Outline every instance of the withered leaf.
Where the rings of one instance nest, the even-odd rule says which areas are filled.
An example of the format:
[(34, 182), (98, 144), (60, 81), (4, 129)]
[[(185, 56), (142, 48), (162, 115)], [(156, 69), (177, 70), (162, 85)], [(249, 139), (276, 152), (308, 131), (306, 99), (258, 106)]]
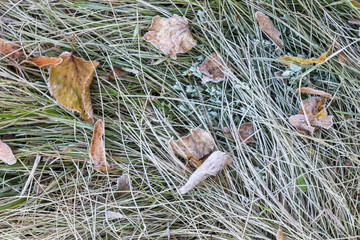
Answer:
[(200, 167), (196, 169), (194, 173), (191, 175), (186, 184), (179, 189), (179, 194), (184, 194), (191, 190), (198, 184), (203, 181), (210, 176), (214, 176), (232, 161), (231, 157), (227, 154), (223, 152), (219, 151), (215, 151), (206, 159)]
[(186, 159), (192, 158), (197, 161), (201, 159), (212, 151), (214, 147), (214, 141), (212, 137), (209, 133), (204, 130), (198, 128), (196, 129), (192, 129), (190, 134), (177, 140), (169, 140), (169, 148), (176, 154)]
[(255, 17), (258, 22), (261, 29), (278, 47), (279, 48), (276, 52), (279, 54), (280, 53), (282, 48), (283, 48), (283, 42), (280, 38), (281, 34), (279, 30), (277, 29), (276, 28), (270, 18), (263, 13), (259, 11), (255, 13)]
[[(245, 123), (240, 126), (239, 125), (238, 131), (241, 142), (251, 142), (256, 143), (256, 141), (252, 136), (254, 133), (254, 128), (253, 123), (247, 122), (249, 123)], [(232, 139), (234, 139), (234, 137), (231, 133), (230, 129), (228, 127), (224, 127), (222, 130), (225, 135)]]
[(0, 140), (0, 160), (1, 160), (6, 163), (10, 165), (12, 165), (16, 163), (16, 159), (11, 149), (7, 144)]
[(283, 232), (281, 229), (279, 229), (276, 236), (277, 240), (286, 240)]
[(1, 53), (8, 56), (10, 59), (15, 60), (21, 56), (23, 55), (20, 48), (16, 45), (12, 43), (6, 42), (2, 40), (0, 40), (0, 53)]
[(161, 50), (164, 54), (169, 55), (173, 59), (177, 59), (177, 53), (185, 53), (191, 49), (196, 45), (196, 41), (191, 34), (188, 23), (187, 19), (185, 17), (181, 17), (177, 15), (173, 15), (172, 17), (168, 18), (164, 18), (159, 16), (155, 16), (152, 20), (152, 24), (143, 38), (146, 41), (150, 42), (157, 48)]
[(19, 64), (23, 64), (27, 63), (32, 64), (39, 67), (50, 65), (56, 65), (62, 63), (63, 59), (61, 58), (50, 58), (42, 56), (39, 56), (28, 60), (24, 60)]
[(311, 97), (313, 98), (309, 98), (303, 101), (303, 105), (302, 103), (300, 114), (305, 114), (305, 112), (308, 116), (309, 114), (315, 116), (317, 120), (318, 119), (322, 118), (327, 116), (327, 111), (326, 111), (324, 103), (325, 103), (325, 99), (320, 97)]
[(225, 75), (226, 71), (226, 68), (231, 69), (228, 65), (224, 65), (217, 53), (213, 53), (213, 54), (207, 57), (204, 61), (198, 68), (199, 71), (203, 73), (202, 83), (204, 84), (205, 83), (210, 81), (216, 83), (221, 81), (226, 80), (227, 76)]
[(294, 126), (298, 131), (303, 132), (308, 135), (313, 136), (313, 135), (315, 128), (312, 126), (318, 126), (323, 128), (328, 129), (333, 125), (333, 116), (329, 116), (323, 117), (318, 120), (314, 115), (308, 114), (306, 116), (302, 114), (299, 114), (289, 117), (289, 120), (290, 124)]
[(330, 94), (324, 91), (313, 89), (315, 88), (307, 87), (303, 87), (296, 90), (296, 92), (298, 92), (312, 94), (317, 95), (328, 98), (333, 99), (339, 99), (338, 97), (334, 97)]
[(103, 121), (99, 120), (95, 123), (94, 128), (93, 136), (92, 138), (90, 152), (90, 156), (96, 169), (103, 171), (111, 170), (110, 169), (110, 167), (106, 160), (105, 150), (105, 146), (103, 140), (102, 141), (102, 136), (104, 132), (104, 126)]
[[(296, 57), (289, 56), (285, 56), (281, 58), (278, 58), (278, 60), (283, 61), (291, 62), (304, 65), (308, 65), (314, 63), (322, 63), (326, 60), (328, 52), (328, 51), (324, 53), (318, 58), (313, 58), (307, 59)], [(290, 66), (290, 63), (283, 62), (281, 63)]]
[(67, 109), (79, 112), (82, 118), (89, 122), (93, 122), (93, 109), (91, 104), (90, 93), (89, 89), (98, 63), (93, 61), (86, 61), (81, 58), (76, 57), (70, 53), (66, 52), (58, 56), (64, 60), (59, 64), (50, 66), (49, 86), (52, 94), (57, 99), (59, 103), (66, 107)]

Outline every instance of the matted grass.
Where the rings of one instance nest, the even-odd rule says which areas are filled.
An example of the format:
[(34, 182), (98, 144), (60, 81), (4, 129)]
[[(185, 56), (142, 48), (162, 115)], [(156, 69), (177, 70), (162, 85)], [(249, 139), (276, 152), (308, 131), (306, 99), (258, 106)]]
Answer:
[[(15, 165), (0, 164), (0, 239), (212, 239), (274, 239), (280, 227), (288, 239), (359, 239), (359, 98), (359, 26), (347, 24), (348, 19), (359, 17), (360, 11), (348, 1), (331, 5), (332, 1), (283, 0), (265, 1), (184, 1), (98, 1), (16, 1), (1, 1), (1, 38), (21, 45), (25, 54), (37, 53), (52, 57), (71, 50), (71, 37), (75, 33), (75, 55), (100, 63), (91, 86), (91, 96), (96, 120), (103, 119), (106, 128), (105, 141), (108, 161), (117, 166), (118, 171), (106, 173), (96, 171), (91, 164), (88, 153), (93, 126), (58, 104), (47, 88), (48, 70), (29, 66), (17, 66), (2, 55), (0, 70), (0, 135), (13, 134), (5, 142), (13, 148), (19, 163)], [(208, 130), (216, 140), (216, 149), (232, 155), (233, 162), (215, 178), (211, 178), (184, 196), (177, 194), (177, 187), (184, 184), (194, 168), (187, 169), (183, 160), (171, 154), (166, 143), (172, 137), (176, 138), (187, 134), (195, 126)], [(166, 17), (174, 14), (187, 17), (199, 45), (186, 54), (179, 54), (177, 60), (173, 60), (142, 39), (155, 15)], [(300, 96), (292, 91), (300, 86), (315, 86), (337, 96), (341, 100), (327, 101), (327, 111), (334, 116), (335, 125), (331, 129), (318, 131), (313, 138), (299, 133), (288, 123), (287, 118), (299, 111)], [(284, 43), (283, 55), (318, 57), (336, 42), (340, 49), (333, 48), (324, 64), (290, 69), (277, 61), (276, 47), (260, 30), (253, 14), (260, 10), (269, 16), (281, 32)], [(231, 61), (234, 72), (227, 82), (202, 84), (195, 67), (214, 51)], [(219, 129), (226, 126), (234, 129), (243, 122), (254, 122), (257, 144), (249, 143), (245, 144), (227, 139)], [(131, 177), (131, 192), (126, 195), (120, 193), (116, 185), (121, 171)], [(284, 87), (273, 72), (289, 70), (288, 86)], [(130, 71), (127, 75), (110, 80), (114, 67)], [(108, 219), (105, 214), (108, 210), (122, 213), (124, 218)], [(339, 49), (343, 50), (349, 59), (342, 67), (338, 59)], [(45, 42), (62, 46), (60, 50), (46, 51)]]

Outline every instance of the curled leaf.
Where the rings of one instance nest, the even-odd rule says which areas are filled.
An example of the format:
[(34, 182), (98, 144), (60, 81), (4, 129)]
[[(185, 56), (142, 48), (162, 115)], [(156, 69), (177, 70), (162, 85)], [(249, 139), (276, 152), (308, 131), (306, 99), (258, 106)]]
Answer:
[(81, 58), (75, 57), (72, 53), (65, 52), (59, 56), (63, 61), (59, 64), (50, 66), (49, 87), (53, 96), (57, 99), (59, 103), (66, 107), (67, 109), (79, 112), (82, 118), (89, 122), (93, 122), (93, 109), (91, 104), (90, 93), (89, 89), (98, 63), (93, 61), (86, 61)]
[(185, 17), (181, 17), (177, 15), (173, 15), (172, 17), (168, 18), (164, 18), (159, 16), (155, 16), (152, 20), (152, 24), (143, 38), (146, 41), (150, 42), (157, 48), (161, 50), (164, 54), (169, 55), (173, 59), (177, 58), (176, 53), (185, 53), (191, 49), (196, 45), (196, 41), (191, 34), (188, 23), (187, 19)]
[(281, 34), (279, 30), (277, 29), (276, 28), (270, 18), (263, 13), (259, 11), (255, 13), (255, 17), (258, 22), (261, 29), (278, 47), (279, 48), (277, 51), (278, 55), (280, 53), (282, 48), (283, 48), (283, 42), (280, 38)]
[(176, 154), (186, 159), (192, 158), (197, 161), (201, 159), (212, 151), (214, 147), (214, 141), (212, 137), (209, 133), (204, 130), (198, 128), (196, 129), (192, 129), (190, 134), (177, 140), (169, 140), (169, 146), (171, 150)]
[(179, 189), (179, 194), (184, 194), (191, 190), (198, 184), (203, 181), (210, 176), (214, 176), (225, 167), (230, 163), (232, 162), (232, 161), (231, 157), (227, 154), (223, 152), (219, 151), (215, 151), (206, 159), (200, 167), (195, 170), (195, 171), (190, 177), (186, 184)]
[(16, 159), (11, 149), (7, 144), (0, 140), (0, 160), (1, 160), (6, 163), (10, 165), (12, 165), (16, 163)]
[[(322, 63), (326, 60), (328, 52), (328, 51), (324, 53), (318, 58), (313, 58), (307, 59), (296, 57), (289, 56), (285, 56), (281, 58), (278, 58), (278, 60), (283, 61), (292, 62), (298, 64), (304, 65), (308, 65), (314, 63)], [(290, 66), (291, 64), (289, 63), (283, 62), (281, 63)]]
[(8, 56), (10, 59), (15, 60), (21, 56), (23, 55), (20, 48), (16, 45), (12, 43), (6, 42), (2, 40), (0, 40), (0, 53), (1, 53)]
[(303, 114), (312, 115), (316, 117), (316, 119), (319, 119), (327, 116), (327, 111), (326, 111), (324, 103), (325, 103), (325, 99), (324, 98), (316, 97), (311, 97), (313, 98), (309, 98), (303, 101), (301, 109), (300, 114)]
[(104, 143), (102, 139), (102, 136), (104, 132), (104, 126), (103, 121), (99, 120), (95, 123), (94, 128), (93, 136), (92, 138), (90, 152), (90, 156), (96, 169), (103, 171), (106, 171), (110, 169), (110, 167), (106, 160), (105, 149)]
[(225, 76), (226, 68), (230, 66), (228, 66), (224, 65), (221, 59), (217, 54), (218, 53), (213, 53), (213, 54), (207, 57), (204, 61), (198, 68), (199, 71), (203, 73), (203, 77), (202, 82), (203, 84), (210, 81), (216, 83), (221, 81), (226, 80), (226, 74)]
[(27, 63), (35, 65), (39, 67), (45, 66), (48, 65), (55, 65), (59, 64), (64, 60), (61, 58), (50, 58), (42, 56), (39, 56), (28, 60), (24, 60), (19, 64), (23, 64)]
[(328, 98), (333, 99), (339, 99), (338, 97), (334, 97), (330, 94), (325, 92), (326, 91), (317, 90), (313, 88), (309, 87), (303, 87), (296, 90), (296, 92), (298, 92), (312, 94), (317, 95)]
[(290, 124), (294, 126), (298, 131), (303, 132), (308, 135), (313, 136), (313, 135), (315, 128), (312, 126), (318, 126), (323, 128), (328, 129), (333, 125), (333, 116), (329, 116), (323, 117), (318, 120), (314, 115), (308, 114), (306, 116), (302, 114), (299, 114), (289, 117), (289, 120)]
[[(249, 123), (245, 123), (240, 126), (239, 125), (238, 131), (241, 142), (251, 142), (256, 143), (256, 141), (252, 136), (254, 133), (254, 128), (253, 123), (247, 122)], [(228, 127), (224, 127), (222, 130), (225, 135), (232, 139), (234, 139), (234, 137), (231, 133), (230, 129)]]

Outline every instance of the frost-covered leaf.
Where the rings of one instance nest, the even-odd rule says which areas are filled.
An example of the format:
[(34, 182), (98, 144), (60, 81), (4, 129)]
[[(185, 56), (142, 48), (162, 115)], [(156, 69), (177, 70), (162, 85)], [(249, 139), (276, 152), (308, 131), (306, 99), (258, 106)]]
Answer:
[(324, 98), (316, 97), (312, 97), (303, 101), (301, 108), (300, 114), (303, 114), (312, 115), (316, 117), (316, 119), (319, 119), (327, 116), (327, 112), (325, 108), (325, 100)]
[(125, 217), (122, 215), (124, 214), (122, 214), (118, 212), (110, 211), (106, 211), (105, 213), (105, 217), (109, 219), (117, 219)]
[(323, 128), (328, 129), (333, 125), (333, 116), (329, 116), (323, 117), (318, 120), (314, 115), (308, 114), (306, 116), (302, 114), (298, 114), (290, 117), (289, 118), (289, 123), (296, 128), (299, 132), (303, 132), (308, 135), (313, 136), (314, 130), (316, 129), (312, 126), (318, 126)]
[(82, 118), (89, 122), (93, 122), (93, 109), (91, 104), (90, 93), (89, 89), (98, 63), (93, 61), (86, 61), (81, 58), (76, 57), (71, 53), (65, 52), (59, 56), (63, 61), (59, 64), (50, 66), (49, 86), (52, 94), (58, 101), (61, 104), (68, 109), (79, 112)]
[[(241, 142), (251, 142), (256, 143), (256, 141), (252, 136), (254, 133), (254, 128), (253, 123), (247, 122), (249, 123), (245, 123), (240, 126), (239, 125), (238, 131)], [(234, 139), (234, 137), (228, 127), (224, 127), (222, 130), (225, 135), (232, 139)]]
[(24, 60), (19, 64), (23, 64), (27, 63), (40, 67), (50, 65), (55, 65), (59, 64), (64, 60), (61, 58), (50, 58), (42, 56), (39, 56), (28, 60)]
[(169, 18), (165, 18), (158, 16), (156, 16), (152, 19), (152, 23), (148, 31), (144, 36), (144, 40), (150, 42), (157, 48), (161, 50), (164, 54), (169, 55), (173, 59), (177, 59), (177, 53), (185, 53), (191, 49), (196, 45), (196, 41), (191, 34), (187, 19), (185, 17), (181, 17), (177, 15), (173, 15), (173, 16)]
[(198, 69), (203, 75), (202, 82), (203, 84), (210, 81), (216, 83), (221, 81), (226, 80), (227, 76), (226, 75), (226, 69), (232, 69), (226, 64), (224, 64), (222, 60), (217, 54), (218, 53), (213, 53), (213, 54), (207, 57), (204, 61), (199, 67)]
[(15, 60), (22, 56), (23, 54), (20, 48), (15, 44), (1, 40), (0, 41), (0, 53), (1, 53), (8, 56), (10, 59)]
[(210, 176), (214, 176), (230, 163), (232, 162), (232, 161), (231, 157), (227, 154), (223, 152), (219, 151), (216, 151), (210, 155), (203, 163), (200, 167), (195, 170), (195, 171), (190, 177), (186, 184), (179, 189), (179, 194), (184, 194), (191, 190), (198, 184), (203, 181)]
[(102, 137), (104, 132), (104, 126), (103, 121), (99, 120), (95, 123), (94, 128), (93, 136), (92, 138), (90, 150), (90, 156), (94, 165), (95, 168), (99, 170), (104, 171), (110, 170), (110, 167), (106, 160), (105, 147)]
[(296, 92), (298, 92), (312, 94), (317, 95), (328, 98), (333, 99), (339, 99), (338, 97), (334, 97), (330, 94), (324, 91), (313, 89), (315, 88), (307, 87), (303, 87), (296, 90)]
[(277, 59), (281, 61), (287, 61), (281, 63), (290, 66), (291, 64), (286, 62), (292, 62), (298, 64), (304, 65), (308, 65), (314, 63), (322, 63), (326, 60), (328, 52), (328, 51), (324, 53), (318, 58), (314, 58), (306, 59), (298, 57), (286, 56)]
[(11, 149), (7, 144), (0, 140), (0, 160), (1, 160), (6, 163), (10, 165), (12, 165), (16, 163), (16, 159)]

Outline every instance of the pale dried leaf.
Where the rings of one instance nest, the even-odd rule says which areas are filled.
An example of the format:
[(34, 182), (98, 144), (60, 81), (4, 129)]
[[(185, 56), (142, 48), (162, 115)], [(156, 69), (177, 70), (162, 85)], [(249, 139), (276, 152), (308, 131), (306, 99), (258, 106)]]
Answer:
[(209, 133), (204, 130), (196, 128), (198, 129), (192, 129), (190, 134), (177, 140), (169, 140), (169, 146), (171, 150), (176, 154), (186, 159), (192, 158), (198, 161), (208, 154), (213, 150), (214, 146), (214, 141), (212, 137)]
[(277, 233), (277, 237), (276, 235), (277, 239), (278, 240), (286, 240), (282, 230), (280, 228)]
[(106, 171), (110, 169), (109, 165), (106, 160), (105, 148), (104, 143), (102, 139), (102, 136), (104, 132), (104, 126), (103, 121), (99, 120), (95, 123), (94, 128), (93, 137), (91, 142), (90, 155), (94, 165), (96, 169), (104, 171)]
[(328, 116), (327, 115), (327, 111), (326, 111), (324, 103), (325, 103), (325, 99), (324, 98), (316, 97), (311, 97), (313, 98), (309, 98), (303, 101), (301, 108), (300, 114), (314, 115), (317, 119)]
[(339, 99), (338, 97), (334, 97), (330, 94), (324, 91), (313, 89), (315, 88), (307, 87), (303, 87), (296, 90), (296, 92), (298, 92), (312, 94), (317, 95), (328, 98), (333, 99)]
[[(308, 119), (307, 119), (306, 119), (305, 115), (301, 114), (297, 114), (297, 115), (290, 116), (288, 120), (289, 120), (289, 123), (293, 126), (300, 132), (302, 132), (310, 136), (314, 136), (313, 135), (315, 128), (311, 126), (310, 122), (314, 120), (312, 119), (316, 119), (314, 116), (309, 114), (307, 115)], [(307, 120), (309, 121), (309, 125), (307, 121)]]
[(169, 55), (173, 59), (177, 58), (176, 53), (185, 53), (191, 49), (196, 45), (196, 41), (191, 34), (188, 23), (187, 19), (185, 17), (181, 17), (177, 15), (173, 15), (172, 17), (168, 18), (164, 18), (159, 16), (155, 16), (152, 21), (152, 23), (148, 31), (144, 36), (144, 40), (150, 42), (157, 48), (161, 50), (164, 54)]
[[(240, 126), (239, 125), (238, 131), (241, 142), (251, 142), (256, 143), (256, 141), (252, 136), (254, 133), (254, 128), (253, 123), (247, 122), (249, 123), (245, 123)], [(234, 137), (228, 127), (224, 127), (222, 130), (225, 135), (232, 139), (234, 139)]]
[(191, 190), (198, 184), (203, 181), (210, 176), (214, 176), (225, 167), (230, 163), (232, 162), (232, 161), (231, 157), (227, 154), (223, 152), (219, 151), (215, 151), (204, 161), (200, 167), (195, 170), (195, 171), (190, 177), (186, 184), (179, 189), (179, 194), (184, 194)]
[(204, 61), (198, 68), (199, 71), (203, 73), (203, 74), (202, 82), (203, 84), (210, 81), (216, 83), (227, 79), (226, 72), (227, 67), (230, 71), (232, 69), (228, 66), (224, 65), (221, 59), (217, 54), (218, 53), (213, 53), (213, 54), (207, 57)]
[(127, 174), (123, 174), (122, 176), (117, 179), (117, 183), (116, 186), (118, 191), (126, 191), (130, 190), (130, 185), (131, 183), (130, 178)]
[(43, 56), (39, 56), (28, 60), (24, 60), (19, 64), (24, 64), (26, 63), (34, 65), (40, 67), (50, 65), (56, 65), (62, 63), (63, 59), (61, 58), (48, 58)]
[(16, 159), (11, 149), (7, 144), (0, 140), (0, 160), (1, 160), (6, 163), (10, 165), (12, 165), (16, 163)]
[(109, 219), (117, 219), (125, 217), (121, 214), (122, 213), (111, 211), (106, 211), (105, 213), (105, 217)]
[(8, 56), (10, 59), (15, 60), (23, 55), (23, 54), (20, 48), (16, 45), (12, 43), (6, 42), (2, 40), (0, 40), (0, 53), (1, 53)]
[(276, 52), (279, 54), (281, 51), (283, 47), (283, 42), (280, 38), (281, 34), (279, 30), (277, 29), (276, 28), (270, 18), (263, 13), (259, 11), (255, 13), (255, 17), (258, 22), (261, 29), (278, 47), (279, 48)]

